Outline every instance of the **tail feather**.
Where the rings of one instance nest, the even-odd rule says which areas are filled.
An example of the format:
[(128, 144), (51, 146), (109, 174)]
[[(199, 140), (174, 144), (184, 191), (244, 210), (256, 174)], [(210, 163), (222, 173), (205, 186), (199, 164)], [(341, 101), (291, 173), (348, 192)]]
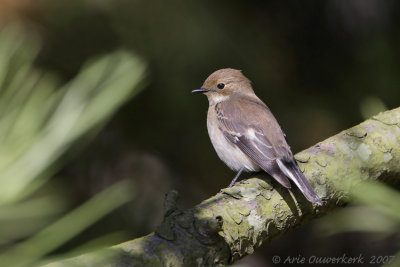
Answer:
[(293, 162), (288, 162), (277, 159), (276, 161), (279, 167), (284, 174), (294, 182), (301, 191), (306, 198), (308, 200), (313, 203), (315, 203), (319, 205), (322, 205), (322, 201), (316, 193), (314, 189), (312, 187), (310, 183), (301, 171), (297, 164), (296, 163), (293, 158)]

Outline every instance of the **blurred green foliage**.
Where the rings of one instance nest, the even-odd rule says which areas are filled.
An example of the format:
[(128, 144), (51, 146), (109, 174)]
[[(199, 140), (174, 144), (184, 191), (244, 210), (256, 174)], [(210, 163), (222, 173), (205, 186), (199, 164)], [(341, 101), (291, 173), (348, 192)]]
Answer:
[(140, 90), (143, 86), (145, 67), (143, 62), (129, 52), (120, 51), (100, 57), (85, 64), (80, 72), (71, 80), (62, 86), (53, 75), (42, 71), (33, 65), (40, 48), (39, 39), (22, 25), (13, 24), (0, 29), (0, 210), (0, 261), (2, 266), (29, 266), (60, 246), (104, 216), (132, 199), (133, 187), (127, 181), (118, 183), (97, 195), (71, 212), (63, 215), (70, 207), (69, 201), (59, 188), (57, 189), (49, 185), (49, 180), (65, 161), (64, 154), (74, 146), (81, 147), (98, 132), (117, 109)]
[[(178, 188), (182, 186), (182, 193), (189, 206), (199, 201), (226, 184), (233, 174), (217, 157), (208, 139), (205, 123), (207, 104), (205, 97), (191, 95), (190, 91), (200, 86), (208, 75), (217, 69), (227, 67), (241, 69), (252, 81), (256, 92), (272, 110), (287, 135), (291, 147), (295, 153), (363, 120), (363, 115), (358, 107), (367, 96), (377, 96), (388, 109), (398, 106), (400, 80), (398, 58), (400, 36), (396, 26), (398, 18), (392, 14), (400, 7), (397, 2), (353, 1), (346, 3), (339, 1), (311, 1), (307, 3), (264, 1), (182, 1), (77, 0), (72, 1), (47, 1), (34, 20), (43, 28), (46, 45), (39, 58), (40, 64), (58, 71), (67, 78), (73, 76), (85, 57), (122, 46), (135, 51), (148, 60), (151, 73), (151, 80), (145, 92), (135, 99), (135, 105), (127, 105), (114, 120), (111, 130), (127, 142), (132, 149), (148, 151), (165, 163), (175, 178), (174, 183)], [(94, 147), (90, 152), (98, 154)]]
[(360, 110), (362, 115), (364, 119), (368, 119), (377, 114), (386, 110), (387, 110), (386, 106), (385, 105), (381, 99), (377, 97), (370, 96), (363, 99), (360, 104)]
[[(375, 240), (383, 239), (389, 237), (394, 236), (400, 244), (400, 193), (396, 190), (379, 182), (364, 181), (360, 184), (351, 192), (352, 200), (352, 205), (344, 209), (338, 210), (325, 217), (320, 219), (314, 230), (318, 235), (329, 236), (342, 233), (359, 232), (363, 232), (375, 236)], [(373, 255), (376, 257), (387, 257), (379, 264), (387, 263), (391, 266), (397, 266), (400, 262), (400, 252), (394, 253), (392, 252), (385, 255)]]

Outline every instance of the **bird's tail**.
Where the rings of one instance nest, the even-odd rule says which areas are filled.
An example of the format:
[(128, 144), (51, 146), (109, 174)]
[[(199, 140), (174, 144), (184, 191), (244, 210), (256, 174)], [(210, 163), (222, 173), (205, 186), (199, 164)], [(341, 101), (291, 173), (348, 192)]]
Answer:
[(279, 167), (284, 174), (294, 182), (301, 191), (306, 198), (308, 200), (313, 203), (315, 203), (319, 205), (323, 205), (321, 200), (312, 187), (310, 183), (301, 171), (296, 162), (294, 158), (293, 161), (284, 161), (280, 159), (277, 159), (276, 161)]

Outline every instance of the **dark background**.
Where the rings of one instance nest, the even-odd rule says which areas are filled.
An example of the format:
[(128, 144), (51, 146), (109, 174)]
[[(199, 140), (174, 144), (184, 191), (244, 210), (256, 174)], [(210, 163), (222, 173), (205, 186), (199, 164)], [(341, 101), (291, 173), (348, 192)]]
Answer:
[[(252, 81), (256, 93), (270, 107), (286, 133), (294, 154), (364, 120), (362, 108), (377, 103), (390, 109), (398, 106), (400, 85), (400, 42), (399, 19), (400, 3), (396, 1), (355, 0), (351, 1), (224, 1), (98, 0), (63, 1), (3, 1), (1, 13), (3, 19), (21, 19), (42, 35), (43, 47), (36, 64), (57, 74), (64, 80), (71, 79), (79, 70), (82, 63), (89, 58), (120, 48), (131, 50), (148, 62), (147, 87), (123, 107), (94, 141), (90, 145), (70, 153), (68, 164), (57, 176), (78, 204), (118, 180), (132, 178), (137, 188), (134, 201), (102, 220), (58, 251), (63, 252), (83, 242), (112, 231), (123, 230), (128, 233), (126, 240), (150, 233), (161, 220), (163, 197), (168, 190), (177, 189), (180, 193), (180, 207), (188, 208), (213, 195), (228, 184), (234, 175), (218, 158), (209, 140), (206, 127), (207, 99), (200, 95), (192, 95), (190, 91), (200, 87), (207, 76), (217, 69), (228, 67), (240, 69)], [(272, 255), (286, 256), (309, 255), (324, 256), (358, 256), (361, 252), (366, 259), (372, 255), (394, 255), (400, 242), (395, 237), (370, 234), (348, 233), (325, 237), (313, 229), (318, 221), (263, 247), (241, 263), (250, 266), (271, 266)]]

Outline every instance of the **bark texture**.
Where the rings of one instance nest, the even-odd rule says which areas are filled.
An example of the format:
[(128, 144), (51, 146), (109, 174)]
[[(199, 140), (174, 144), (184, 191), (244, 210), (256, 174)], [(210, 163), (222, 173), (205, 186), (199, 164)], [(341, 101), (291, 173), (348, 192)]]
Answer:
[(323, 206), (315, 206), (308, 202), (293, 184), (291, 191), (285, 189), (270, 178), (261, 173), (230, 188), (223, 189), (216, 195), (204, 201), (190, 210), (182, 211), (176, 207), (177, 193), (173, 191), (167, 194), (165, 204), (165, 216), (163, 221), (155, 232), (143, 237), (109, 248), (106, 252), (115, 253), (111, 260), (103, 261), (90, 255), (84, 255), (65, 261), (71, 264), (83, 265), (122, 266), (225, 266), (253, 252), (257, 247), (278, 237), (286, 232), (322, 215), (346, 202), (351, 188), (368, 179), (394, 182), (400, 175), (400, 107), (380, 114), (354, 127), (344, 131), (297, 154), (296, 157), (302, 170), (324, 202)]

